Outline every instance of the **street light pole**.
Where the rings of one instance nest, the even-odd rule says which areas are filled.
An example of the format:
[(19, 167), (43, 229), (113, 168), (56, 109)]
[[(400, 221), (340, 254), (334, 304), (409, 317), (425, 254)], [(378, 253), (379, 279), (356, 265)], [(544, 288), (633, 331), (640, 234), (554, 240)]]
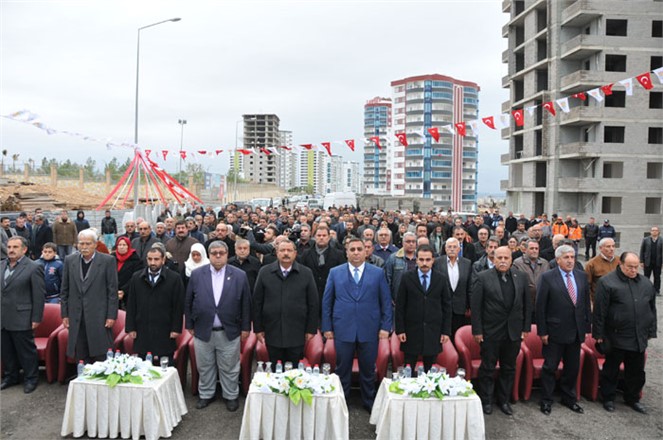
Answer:
[(237, 178), (239, 167), (239, 161), (237, 149), (238, 147), (238, 130), (239, 124), (243, 122), (243, 120), (238, 120), (240, 121), (236, 121), (235, 140), (235, 151), (233, 157), (233, 181), (234, 193), (233, 202), (237, 201), (238, 193), (237, 181), (238, 177)]
[(182, 125), (181, 126), (181, 130), (180, 149), (180, 154), (178, 172), (178, 180), (182, 181), (181, 174), (182, 157), (183, 145), (183, 135), (184, 125), (188, 124), (187, 123), (187, 120), (183, 119), (178, 119), (178, 124)]
[[(140, 50), (140, 32), (144, 29), (168, 22), (176, 22), (181, 20), (181, 18), (174, 18), (165, 20), (151, 24), (138, 28), (137, 33), (137, 40), (136, 75), (135, 98), (135, 107), (134, 130), (134, 145), (138, 145), (138, 118), (139, 84), (139, 72)], [(134, 207), (138, 206), (138, 187), (140, 183), (140, 173), (137, 168), (138, 175), (137, 176), (137, 182), (134, 188)]]

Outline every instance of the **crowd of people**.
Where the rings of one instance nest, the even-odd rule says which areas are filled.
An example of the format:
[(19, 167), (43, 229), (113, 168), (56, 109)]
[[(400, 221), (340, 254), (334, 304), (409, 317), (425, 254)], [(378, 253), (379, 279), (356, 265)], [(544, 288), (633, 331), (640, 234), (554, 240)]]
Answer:
[[(320, 331), (326, 340), (333, 340), (336, 353), (336, 370), (348, 398), (354, 354), (359, 362), (362, 405), (370, 412), (375, 394), (375, 364), (379, 341), (395, 332), (407, 363), (415, 364), (421, 356), (426, 370), (462, 326), (469, 326), (482, 354), (476, 386), (486, 415), (496, 406), (507, 415), (514, 414), (508, 399), (514, 384), (516, 357), (534, 323), (543, 346), (541, 413), (551, 414), (558, 366), (563, 362), (563, 372), (559, 380), (563, 406), (582, 414), (575, 390), (581, 344), (590, 332), (607, 358), (599, 380), (605, 410), (613, 412), (620, 363), (624, 362), (624, 401), (636, 411), (646, 413), (639, 396), (645, 382), (644, 359), (648, 339), (656, 337), (656, 296), (660, 296), (663, 242), (655, 225), (637, 252), (615, 253), (616, 231), (606, 218), (600, 227), (592, 217), (584, 227), (569, 216), (501, 216), (498, 210), (464, 218), (448, 212), (417, 213), (368, 209), (299, 210), (280, 207), (253, 210), (229, 205), (219, 211), (195, 205), (185, 212), (164, 210), (153, 225), (141, 218), (124, 222), (123, 233), (109, 210), (96, 229), (79, 210), (74, 221), (64, 209), (50, 223), (43, 212), (21, 213), (12, 228), (9, 218), (1, 217), (0, 237), (2, 246), (2, 359), (5, 368), (2, 389), (19, 383), (19, 370), (23, 369), (25, 393), (33, 392), (38, 383), (38, 361), (33, 332), (42, 319), (44, 303), (60, 303), (64, 327), (69, 329), (67, 355), (88, 363), (105, 359), (118, 309), (126, 310), (126, 331), (133, 339), (137, 354), (173, 358), (176, 339), (183, 330), (192, 333), (200, 378), (198, 408), (205, 408), (215, 399), (218, 380), (229, 412), (239, 409), (240, 345), (252, 332), (265, 344), (271, 361), (298, 363), (303, 357), (305, 343)], [(578, 260), (583, 240), (585, 265)]]

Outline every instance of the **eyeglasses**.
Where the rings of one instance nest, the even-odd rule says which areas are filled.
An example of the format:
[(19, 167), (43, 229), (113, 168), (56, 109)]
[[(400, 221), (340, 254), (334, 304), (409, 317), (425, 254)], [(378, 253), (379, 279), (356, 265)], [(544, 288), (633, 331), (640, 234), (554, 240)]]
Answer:
[(214, 251), (209, 253), (210, 256), (220, 256), (225, 255), (228, 253), (225, 251)]

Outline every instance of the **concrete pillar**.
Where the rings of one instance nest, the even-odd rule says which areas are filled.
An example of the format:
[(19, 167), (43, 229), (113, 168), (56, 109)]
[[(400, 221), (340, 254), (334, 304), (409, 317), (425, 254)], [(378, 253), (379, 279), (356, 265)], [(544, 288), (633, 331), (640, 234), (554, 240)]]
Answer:
[(106, 179), (105, 186), (105, 190), (107, 193), (110, 192), (111, 188), (111, 173), (109, 169), (106, 169), (105, 174), (105, 181)]
[(28, 163), (24, 163), (24, 167), (23, 180), (26, 181), (29, 179), (30, 169), (29, 165)]
[(79, 170), (79, 186), (82, 190), (84, 187), (84, 168), (81, 167)]
[(57, 171), (57, 165), (55, 164), (51, 164), (50, 169), (50, 176), (51, 186), (53, 187), (57, 187), (58, 180)]

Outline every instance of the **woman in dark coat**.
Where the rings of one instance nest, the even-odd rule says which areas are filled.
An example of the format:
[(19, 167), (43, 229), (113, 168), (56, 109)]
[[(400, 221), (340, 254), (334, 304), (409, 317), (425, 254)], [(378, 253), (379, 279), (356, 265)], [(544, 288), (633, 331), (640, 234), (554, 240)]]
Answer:
[(120, 301), (120, 309), (126, 309), (127, 298), (125, 297), (130, 279), (135, 272), (144, 268), (143, 261), (138, 256), (135, 250), (131, 246), (130, 240), (125, 236), (120, 236), (116, 242), (116, 250), (113, 254), (117, 262), (118, 280), (118, 297)]

